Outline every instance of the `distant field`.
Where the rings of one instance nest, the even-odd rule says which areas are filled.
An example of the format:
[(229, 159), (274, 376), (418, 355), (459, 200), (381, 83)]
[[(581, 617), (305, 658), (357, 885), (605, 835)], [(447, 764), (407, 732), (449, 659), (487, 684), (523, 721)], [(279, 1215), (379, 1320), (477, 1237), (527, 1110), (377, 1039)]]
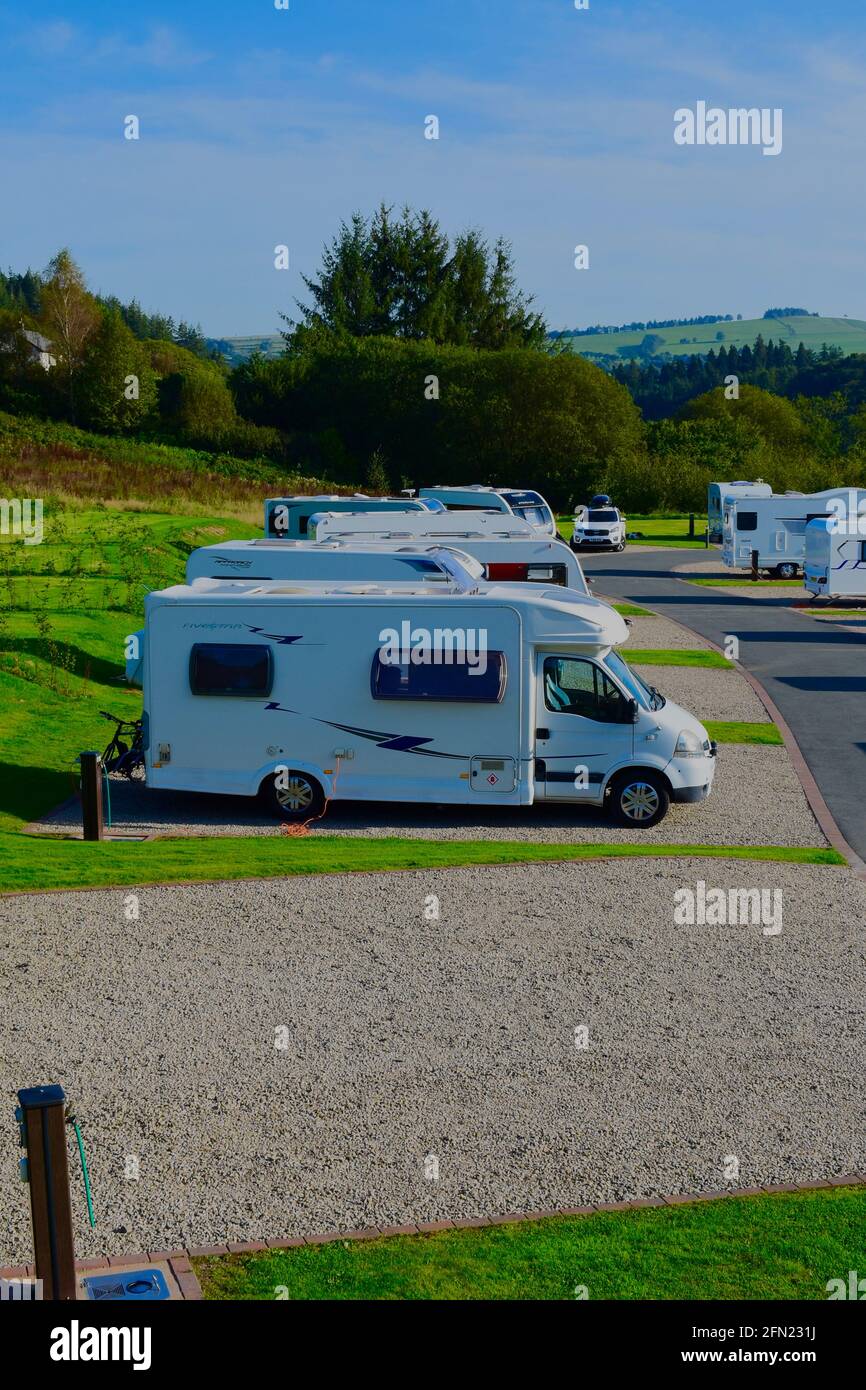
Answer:
[[(801, 341), (809, 348), (820, 350), (822, 344), (838, 347), (845, 353), (866, 352), (866, 322), (847, 318), (793, 316), (774, 320), (755, 319), (704, 325), (647, 330), (663, 339), (665, 343), (657, 351), (674, 355), (705, 354), (722, 346), (752, 346), (759, 333), (778, 342), (781, 337), (794, 351)], [(627, 359), (644, 338), (645, 330), (609, 334), (596, 334), (566, 339), (574, 351), (584, 355), (602, 354)], [(722, 341), (716, 339), (719, 332), (725, 334)]]
[(233, 363), (246, 360), (257, 351), (267, 358), (276, 358), (281, 356), (285, 347), (285, 342), (279, 333), (274, 334), (252, 335), (207, 340), (213, 343), (228, 343), (231, 350), (230, 354), (225, 354)]

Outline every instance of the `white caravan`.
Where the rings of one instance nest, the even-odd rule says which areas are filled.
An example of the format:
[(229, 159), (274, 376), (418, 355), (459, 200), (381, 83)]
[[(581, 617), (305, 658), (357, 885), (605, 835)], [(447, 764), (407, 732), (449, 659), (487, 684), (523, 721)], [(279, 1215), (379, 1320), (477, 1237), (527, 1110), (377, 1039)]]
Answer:
[(432, 501), (411, 500), (405, 497), (372, 497), (359, 493), (351, 497), (332, 495), (294, 495), (265, 499), (264, 526), (266, 538), (297, 539), (307, 535), (310, 515), (324, 510), (337, 511), (407, 511), (437, 512), (443, 510), (442, 504)]
[(861, 530), (841, 528), (835, 518), (814, 518), (807, 524), (805, 536), (804, 588), (817, 597), (866, 599), (866, 525)]
[(772, 487), (759, 479), (754, 481), (742, 480), (728, 483), (713, 482), (708, 485), (707, 504), (708, 534), (711, 543), (721, 543), (723, 536), (723, 510), (725, 498), (730, 497), (735, 499), (757, 497), (772, 497)]
[(529, 523), (535, 530), (552, 535), (557, 535), (556, 522), (551, 508), (541, 494), (533, 490), (509, 488), (496, 488), (482, 485), (458, 486), (437, 485), (419, 489), (419, 499), (440, 501), (448, 510), (472, 510), (482, 507), (508, 512)]
[(187, 584), (198, 578), (237, 578), (252, 581), (295, 579), (411, 579), (414, 575), (434, 582), (452, 577), (445, 557), (453, 557), (471, 574), (490, 581), (559, 584), (585, 594), (589, 592), (578, 558), (556, 541), (539, 536), (499, 539), (461, 534), (453, 546), (450, 539), (433, 533), (409, 541), (388, 539), (377, 532), (322, 542), (259, 540), (235, 541), (203, 547), (190, 553), (186, 569)]
[(458, 573), (461, 578), (481, 579), (485, 577), (483, 566), (469, 555), (454, 548), (431, 544), (398, 553), (395, 545), (368, 544), (363, 537), (359, 544), (351, 546), (336, 542), (286, 541), (263, 539), (230, 541), (197, 549), (188, 556), (186, 571), (187, 585), (198, 579), (235, 579), (252, 582), (295, 580), (366, 580), (408, 582), (450, 582)]
[(481, 535), (501, 539), (519, 537), (530, 539), (539, 535), (529, 524), (508, 513), (485, 510), (453, 512), (443, 511), (433, 516), (418, 512), (391, 513), (386, 516), (365, 512), (329, 512), (324, 510), (310, 517), (309, 536), (317, 541), (343, 539), (363, 540), (365, 536), (375, 535), (388, 540), (411, 540), (419, 538), (441, 537), (444, 544), (460, 544), (460, 537)]
[(750, 568), (752, 551), (758, 550), (758, 570), (769, 571), (781, 578), (795, 578), (804, 561), (806, 526), (813, 518), (838, 515), (849, 506), (857, 507), (866, 497), (866, 490), (835, 488), (812, 494), (791, 493), (764, 498), (726, 499), (724, 503), (722, 558), (724, 565), (733, 568)]
[(615, 650), (629, 631), (615, 610), (594, 599), (526, 585), (473, 585), (447, 593), (427, 586), (198, 582), (148, 594), (141, 643), (146, 780), (152, 788), (264, 797), (277, 815), (301, 822), (321, 812), (327, 800), (529, 806), (537, 801), (607, 806), (622, 824), (641, 829), (660, 821), (671, 801), (697, 802), (709, 795), (715, 767), (715, 747), (700, 722), (643, 683)]
[(358, 545), (373, 541), (393, 547), (411, 543), (453, 546), (474, 556), (484, 564), (488, 578), (509, 582), (544, 582), (559, 583), (584, 593), (588, 592), (581, 567), (561, 537), (552, 538), (541, 534), (524, 521), (506, 513), (483, 510), (467, 510), (427, 516), (415, 514), (379, 516), (366, 513), (323, 514), (311, 518), (310, 528), (317, 541), (332, 541)]

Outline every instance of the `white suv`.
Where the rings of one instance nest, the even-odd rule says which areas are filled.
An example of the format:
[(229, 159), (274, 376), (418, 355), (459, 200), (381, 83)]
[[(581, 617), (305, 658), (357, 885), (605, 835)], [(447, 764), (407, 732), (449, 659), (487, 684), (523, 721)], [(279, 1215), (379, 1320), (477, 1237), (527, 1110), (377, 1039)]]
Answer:
[(617, 507), (607, 505), (598, 507), (580, 507), (574, 517), (574, 529), (570, 547), (575, 551), (585, 548), (600, 548), (621, 551), (625, 548), (626, 532), (626, 520)]

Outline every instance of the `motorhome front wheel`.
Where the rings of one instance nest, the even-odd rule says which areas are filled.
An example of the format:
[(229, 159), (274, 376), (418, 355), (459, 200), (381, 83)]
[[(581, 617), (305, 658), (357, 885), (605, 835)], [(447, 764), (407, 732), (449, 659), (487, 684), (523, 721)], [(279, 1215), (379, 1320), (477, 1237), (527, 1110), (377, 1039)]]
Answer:
[(663, 781), (650, 771), (622, 775), (614, 784), (612, 791), (612, 808), (615, 819), (619, 824), (634, 828), (647, 829), (661, 821), (666, 814), (670, 803), (669, 793)]
[(315, 779), (300, 771), (283, 769), (269, 776), (261, 787), (262, 798), (272, 814), (281, 819), (289, 821), (304, 821), (320, 814), (325, 805), (325, 798), (321, 786)]
[(775, 567), (775, 574), (782, 579), (792, 579), (796, 577), (798, 573), (798, 566), (793, 563), (782, 563)]

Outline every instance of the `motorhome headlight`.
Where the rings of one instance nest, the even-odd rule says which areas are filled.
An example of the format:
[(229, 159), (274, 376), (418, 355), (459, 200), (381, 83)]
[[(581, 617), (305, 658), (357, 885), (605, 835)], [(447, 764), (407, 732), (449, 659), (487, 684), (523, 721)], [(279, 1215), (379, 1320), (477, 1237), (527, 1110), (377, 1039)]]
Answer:
[(693, 731), (688, 728), (680, 732), (674, 751), (674, 758), (691, 758), (704, 757), (706, 753), (703, 739)]

